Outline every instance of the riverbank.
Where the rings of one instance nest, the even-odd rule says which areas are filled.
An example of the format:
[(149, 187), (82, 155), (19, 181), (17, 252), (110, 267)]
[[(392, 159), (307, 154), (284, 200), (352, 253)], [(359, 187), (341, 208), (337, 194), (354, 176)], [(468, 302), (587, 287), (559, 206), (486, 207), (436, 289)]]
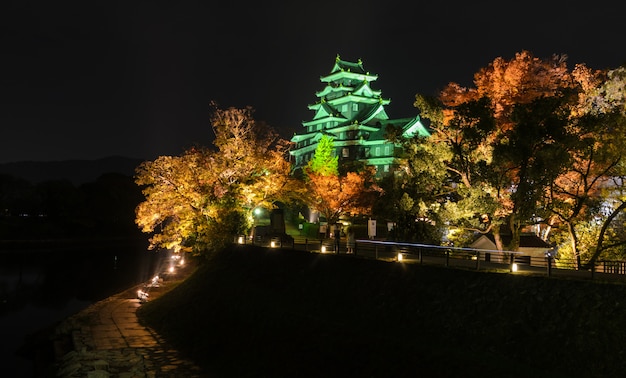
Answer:
[(177, 267), (176, 272), (166, 275), (159, 280), (136, 286), (98, 302), (68, 318), (56, 326), (50, 340), (50, 347), (53, 352), (54, 362), (38, 368), (38, 376), (82, 377), (89, 376), (125, 377), (202, 377), (201, 371), (194, 363), (180, 355), (170, 344), (151, 329), (140, 323), (135, 313), (141, 305), (136, 291), (142, 290), (148, 293), (150, 302), (173, 289), (195, 271), (196, 267), (190, 263)]
[(41, 353), (41, 359), (51, 359), (49, 349), (30, 351), (42, 340), (46, 340), (50, 327), (94, 303), (146, 281), (162, 268), (168, 251), (147, 251), (147, 240), (144, 236), (143, 240), (133, 238), (99, 239), (91, 243), (63, 243), (55, 239), (53, 248), (49, 245), (43, 248), (22, 248), (0, 253), (0, 335), (0, 363), (8, 377), (33, 378), (32, 356)]

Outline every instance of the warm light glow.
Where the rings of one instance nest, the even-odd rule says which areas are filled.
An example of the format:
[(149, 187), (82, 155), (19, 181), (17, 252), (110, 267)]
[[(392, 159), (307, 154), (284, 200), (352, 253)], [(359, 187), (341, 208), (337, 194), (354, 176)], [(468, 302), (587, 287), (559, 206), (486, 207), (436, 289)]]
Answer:
[(157, 286), (159, 283), (159, 276), (157, 275), (155, 275), (152, 280), (151, 285), (153, 286)]
[(321, 249), (321, 253), (326, 253), (326, 246), (322, 246)]
[(276, 244), (275, 241), (271, 241), (270, 245), (271, 243), (271, 248), (276, 248)]
[(517, 272), (518, 268), (518, 267), (517, 263), (513, 263), (512, 266), (512, 268), (511, 268), (513, 272)]
[(174, 266), (170, 266), (169, 268), (169, 272), (172, 273), (174, 272)]
[(397, 261), (399, 261), (399, 262), (403, 261), (403, 257), (402, 253), (398, 253), (397, 257)]
[(182, 260), (181, 258), (180, 264), (181, 266), (185, 264), (185, 262), (184, 257)]
[(149, 294), (141, 290), (138, 290), (137, 292), (137, 296), (140, 301), (146, 301), (149, 295)]
[(244, 244), (244, 238), (243, 236), (239, 236), (238, 239), (238, 244)]

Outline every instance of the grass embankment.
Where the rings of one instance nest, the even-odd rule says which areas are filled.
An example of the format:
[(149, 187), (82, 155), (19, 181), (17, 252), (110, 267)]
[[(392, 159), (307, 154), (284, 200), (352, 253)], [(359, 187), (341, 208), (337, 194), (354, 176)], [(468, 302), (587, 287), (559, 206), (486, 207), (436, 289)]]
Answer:
[(140, 319), (154, 328), (178, 349), (192, 358), (215, 377), (329, 377), (458, 376), (537, 377), (622, 377), (626, 368), (626, 286), (549, 278), (471, 271), (366, 260), (344, 255), (325, 255), (283, 250), (268, 250), (242, 247), (220, 254), (171, 291), (141, 307), (138, 312)]

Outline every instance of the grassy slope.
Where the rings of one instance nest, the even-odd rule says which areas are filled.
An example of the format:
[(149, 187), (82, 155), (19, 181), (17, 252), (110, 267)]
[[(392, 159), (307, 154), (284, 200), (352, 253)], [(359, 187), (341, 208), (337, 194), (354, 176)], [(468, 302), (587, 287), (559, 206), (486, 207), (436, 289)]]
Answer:
[(170, 292), (140, 308), (139, 317), (163, 335), (182, 352), (189, 355), (214, 376), (223, 377), (265, 376), (278, 377), (319, 377), (340, 376), (363, 377), (424, 376), (432, 377), (475, 376), (520, 377), (622, 376), (626, 368), (624, 355), (626, 336), (626, 286), (494, 273), (482, 273), (438, 267), (401, 264), (359, 259), (348, 256), (323, 255), (292, 251), (265, 250), (242, 247), (221, 254), (198, 269), (193, 275)]

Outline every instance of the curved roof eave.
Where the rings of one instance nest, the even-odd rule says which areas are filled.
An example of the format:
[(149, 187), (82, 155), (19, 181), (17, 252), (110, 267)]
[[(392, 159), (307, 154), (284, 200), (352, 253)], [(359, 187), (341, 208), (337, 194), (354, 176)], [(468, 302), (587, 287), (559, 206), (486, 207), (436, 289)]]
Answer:
[(315, 93), (316, 97), (322, 97), (330, 93), (337, 92), (349, 92), (354, 91), (354, 88), (350, 86), (342, 86), (334, 87), (330, 85), (327, 85), (323, 90)]
[(378, 106), (374, 107), (370, 112), (370, 113), (365, 116), (361, 122), (362, 123), (366, 123), (372, 120), (377, 115), (382, 111), (384, 110), (384, 107), (382, 103), (379, 103)]
[(353, 93), (354, 93), (361, 96), (363, 91), (367, 91), (371, 93), (367, 96), (370, 97), (380, 97), (382, 92), (381, 90), (373, 90), (367, 81), (363, 81), (360, 85), (355, 88), (354, 87)]
[(320, 82), (330, 82), (344, 78), (362, 81), (365, 80), (369, 81), (373, 81), (377, 80), (378, 76), (364, 73), (359, 73), (343, 71), (338, 71), (325, 76), (320, 78)]
[(425, 137), (429, 137), (431, 134), (421, 122), (420, 116), (418, 115), (410, 120), (408, 123), (403, 126), (402, 136), (406, 138), (410, 138), (416, 136)]
[(302, 149), (293, 150), (289, 151), (290, 155), (293, 156), (299, 156), (306, 153), (313, 151), (315, 151), (316, 147), (317, 147), (317, 143), (301, 148)]
[(316, 133), (317, 132), (310, 132), (312, 133), (302, 134), (297, 134), (292, 137), (290, 141), (293, 142), (298, 142), (312, 138)]
[(330, 115), (328, 116), (323, 118), (319, 118), (308, 121), (301, 122), (303, 126), (308, 126), (318, 124), (322, 122), (335, 121), (339, 123), (343, 123), (343, 122), (347, 121), (347, 118), (338, 116), (334, 116)]

